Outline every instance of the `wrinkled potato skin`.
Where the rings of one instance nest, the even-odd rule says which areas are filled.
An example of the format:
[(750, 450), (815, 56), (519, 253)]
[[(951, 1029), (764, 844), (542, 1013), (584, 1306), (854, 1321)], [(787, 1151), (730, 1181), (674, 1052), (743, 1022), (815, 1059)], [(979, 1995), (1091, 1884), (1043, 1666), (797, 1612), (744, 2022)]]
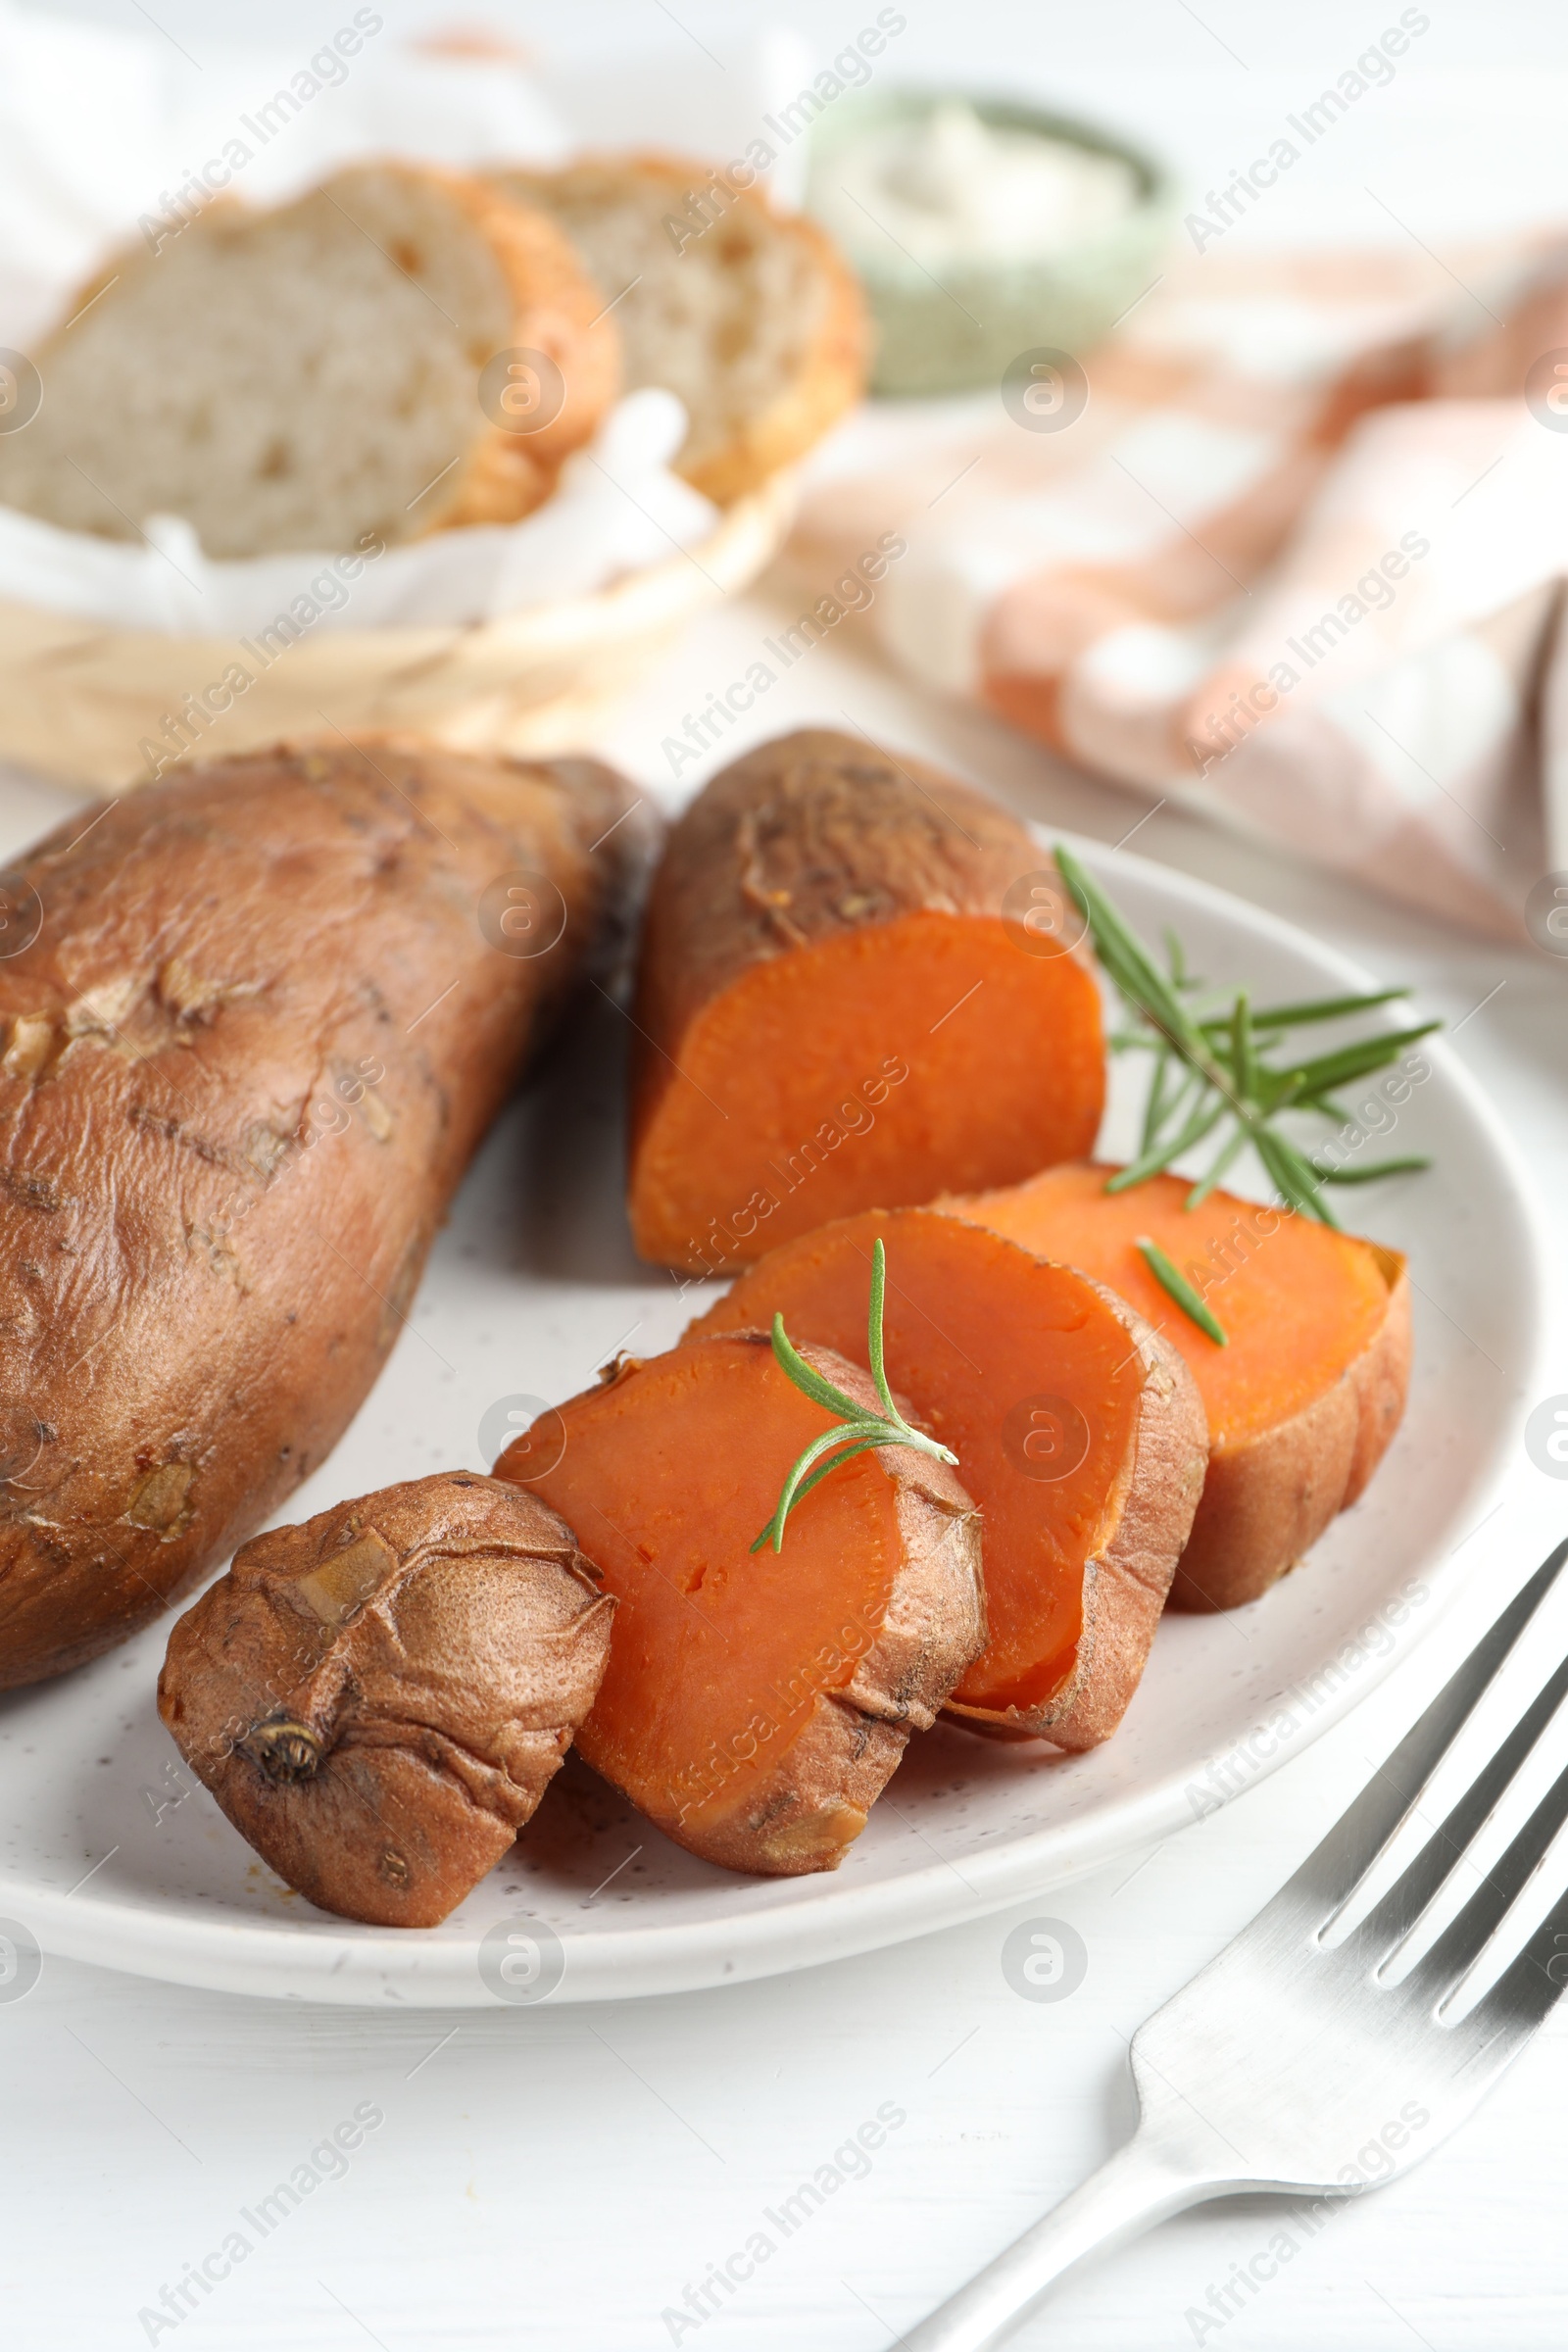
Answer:
[[(58, 1674), (126, 1639), (270, 1515), (330, 1448), (363, 1399), (403, 1324), (431, 1240), (466, 1163), (541, 1029), (606, 934), (646, 850), (634, 817), (590, 853), (632, 797), (620, 779), (591, 761), (519, 762), (333, 736), (321, 748), (262, 753), (190, 769), (50, 836), (6, 876), (14, 923), (42, 902), (36, 940), (0, 962), (0, 1689)], [(496, 878), (524, 867), (551, 877), (566, 912), (560, 943), (531, 958), (497, 952), (478, 927), (477, 902)]]
[[(460, 1472), (412, 1481), (254, 1539), (173, 1628), (159, 1688), (160, 1712), (184, 1756), (237, 1829), (285, 1881), (322, 1909), (374, 1925), (436, 1926), (503, 1855), (535, 1809), (605, 1672), (613, 1607), (560, 1516), (523, 1489)], [(281, 1724), (312, 1767), (296, 1773), (269, 1768)]]

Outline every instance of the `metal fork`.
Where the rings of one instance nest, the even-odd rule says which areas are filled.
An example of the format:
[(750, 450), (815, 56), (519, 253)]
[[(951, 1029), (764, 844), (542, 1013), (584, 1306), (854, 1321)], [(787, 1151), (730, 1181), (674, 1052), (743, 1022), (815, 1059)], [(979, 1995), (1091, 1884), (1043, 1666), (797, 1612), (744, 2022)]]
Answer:
[(1388, 1970), (1489, 1820), (1568, 1690), (1566, 1658), (1414, 1859), (1348, 1936), (1331, 1948), (1323, 1938), (1419, 1802), (1431, 1779), (1545, 1596), (1568, 1555), (1566, 1542), (1542, 1566), (1313, 1853), (1250, 1924), (1135, 2034), (1129, 2055), (1141, 2112), (1134, 2136), (1094, 2175), (900, 2343), (908, 2352), (990, 2352), (1020, 2327), (1068, 2269), (1197, 2203), (1242, 2191), (1348, 2196), (1408, 2170), (1467, 2119), (1548, 2013), (1568, 1981), (1568, 1893), (1468, 2016), (1450, 2024), (1444, 2014), (1568, 1819), (1568, 1770), (1564, 1770), (1468, 1901), (1400, 1983), (1388, 1982)]

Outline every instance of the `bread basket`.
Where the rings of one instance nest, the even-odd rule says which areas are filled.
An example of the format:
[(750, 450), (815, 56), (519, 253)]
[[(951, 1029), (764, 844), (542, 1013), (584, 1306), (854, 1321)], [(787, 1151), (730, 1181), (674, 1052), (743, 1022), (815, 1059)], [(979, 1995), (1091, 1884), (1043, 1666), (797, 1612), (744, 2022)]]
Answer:
[(540, 754), (575, 747), (607, 704), (642, 679), (691, 621), (718, 599), (744, 589), (771, 560), (788, 532), (796, 507), (794, 475), (786, 470), (727, 507), (705, 541), (601, 590), (472, 625), (323, 630), (293, 644), (216, 715), (200, 699), (233, 665), (256, 668), (239, 640), (122, 629), (0, 599), (0, 760), (64, 782), (119, 793), (154, 778), (159, 753), (168, 766), (170, 716), (183, 713), (189, 751), (207, 758), (330, 728), (412, 729), (452, 748)]

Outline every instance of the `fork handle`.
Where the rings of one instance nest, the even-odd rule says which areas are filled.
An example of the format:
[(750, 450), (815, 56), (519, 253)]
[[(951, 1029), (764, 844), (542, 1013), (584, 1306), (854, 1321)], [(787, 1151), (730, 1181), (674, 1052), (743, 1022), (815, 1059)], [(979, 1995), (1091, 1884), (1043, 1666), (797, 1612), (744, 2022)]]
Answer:
[(898, 2340), (909, 2352), (993, 2352), (1034, 2312), (1051, 2288), (1068, 2270), (1094, 2252), (1108, 2250), (1180, 2211), (1225, 2191), (1227, 2184), (1158, 2156), (1147, 2134), (1141, 2132), (928, 2319)]

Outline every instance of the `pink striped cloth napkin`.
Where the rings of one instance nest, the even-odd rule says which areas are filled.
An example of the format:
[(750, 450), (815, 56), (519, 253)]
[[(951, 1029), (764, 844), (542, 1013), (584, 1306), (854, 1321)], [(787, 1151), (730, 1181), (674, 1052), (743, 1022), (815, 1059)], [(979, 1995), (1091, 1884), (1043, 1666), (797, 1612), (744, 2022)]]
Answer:
[(816, 581), (893, 526), (908, 550), (886, 573), (868, 617), (892, 657), (924, 682), (977, 699), (1088, 769), (1200, 808), (1477, 930), (1513, 937), (1564, 916), (1552, 883), (1568, 850), (1568, 245), (1542, 242), (1529, 252), (1465, 258), (1460, 276), (1425, 254), (1190, 258), (1170, 270), (1112, 341), (1079, 365), (1062, 354), (1022, 354), (999, 397), (875, 408), (826, 449), (810, 478), (794, 555)]

